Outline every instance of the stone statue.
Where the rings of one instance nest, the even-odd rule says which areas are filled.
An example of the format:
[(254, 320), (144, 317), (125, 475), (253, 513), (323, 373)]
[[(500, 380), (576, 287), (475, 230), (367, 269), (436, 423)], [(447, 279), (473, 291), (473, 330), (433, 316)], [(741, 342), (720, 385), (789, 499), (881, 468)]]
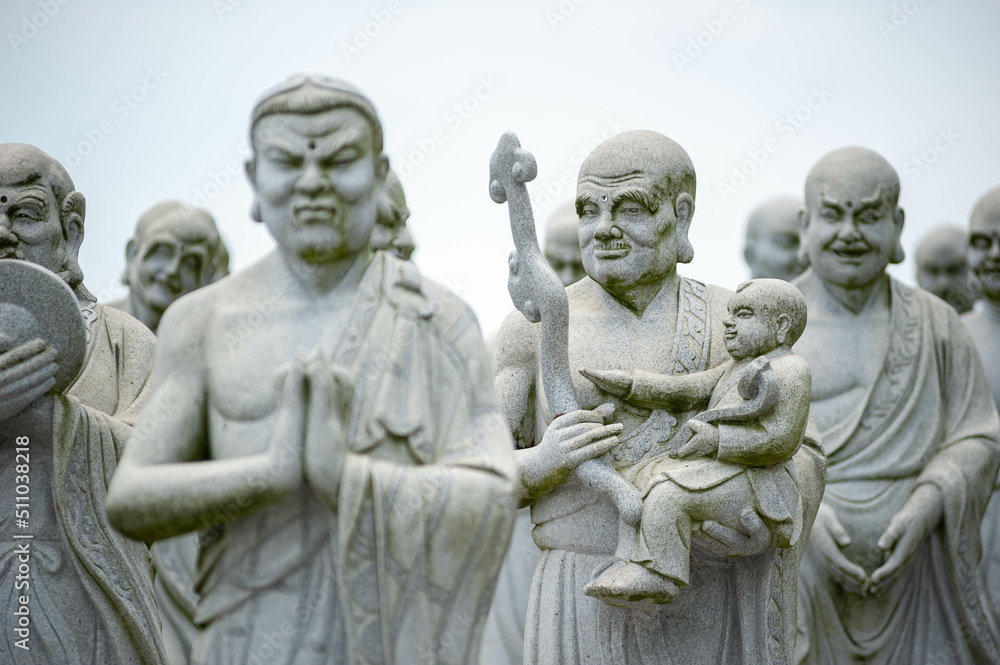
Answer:
[[(525, 621), (532, 578), (541, 553), (531, 537), (530, 508), (524, 507), (518, 511), (507, 556), (499, 574), (496, 593), (485, 625), (479, 665), (520, 665), (523, 661)], [(545, 228), (544, 257), (565, 287), (585, 277), (577, 230), (578, 219), (574, 203), (570, 202), (557, 208), (549, 218)], [(495, 349), (495, 336), (487, 346)]]
[[(155, 343), (152, 334), (133, 317), (99, 304), (84, 284), (77, 256), (84, 236), (85, 200), (59, 162), (33, 146), (0, 144), (0, 264), (19, 260), (42, 267), (27, 278), (5, 265), (0, 284), (0, 435), (5, 452), (0, 467), (0, 493), (9, 509), (0, 514), (0, 597), (7, 622), (24, 606), (29, 610), (24, 635), (7, 628), (0, 639), (0, 662), (16, 665), (43, 664), (137, 663), (159, 665), (165, 662), (148, 549), (141, 543), (121, 537), (109, 524), (105, 511), (106, 490), (140, 408), (145, 402)], [(42, 268), (56, 274), (72, 292), (68, 302), (49, 286)], [(53, 340), (79, 326), (79, 351)], [(29, 496), (29, 500), (15, 523), (15, 496)], [(29, 288), (19, 298), (12, 293), (19, 285)]]
[[(973, 209), (970, 219), (967, 252), (971, 277), (976, 290), (984, 296), (982, 309), (965, 314), (962, 318), (979, 353), (994, 402), (1000, 409), (1000, 187), (995, 187), (982, 196)], [(991, 625), (995, 637), (1000, 640), (1000, 491), (1000, 475), (999, 475), (982, 521), (981, 532), (983, 555), (979, 570), (979, 591), (984, 603), (992, 607), (994, 621)]]
[(971, 288), (968, 262), (966, 255), (968, 236), (964, 230), (956, 226), (941, 226), (929, 233), (919, 244), (916, 252), (917, 282), (920, 287), (944, 300), (962, 314), (972, 309), (976, 299), (976, 293)]
[(387, 250), (401, 259), (409, 261), (414, 250), (414, 243), (406, 224), (410, 216), (401, 182), (395, 172), (390, 168), (386, 176), (385, 183), (379, 194), (376, 222), (371, 235), (370, 245), (373, 250)]
[(136, 226), (135, 234), (128, 242), (126, 248), (126, 269), (121, 281), (130, 288), (127, 298), (109, 304), (137, 318), (155, 333), (166, 308), (181, 296), (227, 275), (229, 259), (228, 251), (218, 232), (214, 219), (207, 211), (172, 201), (158, 203), (140, 216)]
[(754, 209), (747, 221), (745, 241), (744, 258), (751, 271), (752, 278), (774, 278), (792, 281), (806, 269), (808, 262), (801, 251), (799, 238), (798, 217), (803, 207), (801, 200), (789, 197), (778, 197), (766, 201)]
[[(631, 486), (651, 489), (659, 479), (645, 474), (686, 441), (687, 421), (696, 411), (640, 408), (598, 388), (577, 371), (584, 368), (688, 374), (714, 368), (731, 359), (725, 347), (723, 319), (730, 292), (679, 276), (675, 267), (694, 258), (688, 232), (694, 210), (695, 172), (688, 154), (671, 139), (651, 131), (631, 131), (610, 138), (595, 149), (581, 165), (576, 202), (583, 261), (588, 276), (564, 290), (568, 300), (568, 374), (580, 409), (565, 414), (551, 407), (554, 392), (548, 382), (553, 343), (542, 338), (546, 320), (535, 326), (522, 314), (529, 306), (508, 315), (499, 334), (494, 372), (504, 411), (516, 442), (522, 504), (532, 505), (533, 536), (542, 553), (534, 579), (526, 626), (525, 662), (531, 665), (592, 662), (613, 665), (660, 663), (789, 663), (794, 638), (797, 566), (822, 491), (824, 462), (821, 451), (807, 441), (794, 456), (803, 503), (802, 538), (786, 551), (771, 544), (771, 531), (753, 510), (744, 514), (737, 530), (709, 520), (692, 525), (690, 585), (673, 604), (647, 607), (640, 601), (619, 609), (584, 594), (584, 587), (616, 557), (625, 522), (613, 499), (584, 480), (574, 471), (584, 460), (608, 459)], [(527, 154), (514, 178), (529, 179)], [(511, 263), (521, 276), (520, 246)]]
[(900, 182), (895, 170), (879, 155), (862, 147), (839, 149), (821, 158), (806, 177), (802, 237), (812, 267), (796, 282), (808, 302), (810, 324), (795, 348), (812, 367), (812, 409), (828, 459), (827, 487), (801, 568), (799, 662), (814, 664), (947, 662), (962, 664), (1000, 662), (1000, 652), (992, 641), (972, 579), (980, 552), (978, 528), (1000, 461), (1000, 423), (973, 343), (954, 309), (920, 289), (906, 286), (886, 275), (887, 264), (904, 259), (900, 239), (905, 214), (898, 205)]
[(382, 126), (370, 101), (352, 86), (333, 79), (297, 76), (266, 93), (252, 111), (247, 172), (256, 197), (252, 216), (267, 226), (279, 247), (249, 268), (179, 299), (164, 315), (152, 392), (109, 493), (108, 514), (115, 526), (132, 537), (150, 541), (201, 528), (196, 621), (201, 628), (191, 657), (194, 665), (443, 663), (465, 665), (477, 657), (482, 624), (513, 523), (516, 470), (474, 315), (456, 296), (422, 278), (413, 265), (385, 252), (370, 252), (369, 243), (389, 162), (382, 152)]
[[(229, 254), (212, 217), (207, 211), (174, 201), (158, 203), (140, 216), (134, 235), (126, 245), (126, 266), (122, 281), (130, 287), (129, 296), (108, 304), (136, 317), (155, 333), (166, 308), (181, 296), (228, 275)], [(187, 665), (197, 631), (193, 623), (197, 598), (194, 589), (199, 537), (194, 532), (155, 543), (151, 548), (156, 570), (154, 585), (163, 626), (163, 638), (170, 665)]]
[(565, 287), (569, 286), (586, 276), (583, 264), (577, 229), (579, 219), (576, 212), (575, 203), (569, 202), (555, 209), (547, 221), (544, 246), (543, 250), (545, 259), (555, 272)]
[[(743, 283), (728, 302), (728, 316), (724, 319), (726, 347), (733, 359), (707, 371), (677, 376), (640, 370), (624, 371), (581, 370), (597, 387), (642, 409), (707, 409), (687, 420), (690, 438), (672, 457), (691, 460), (679, 466), (668, 460), (661, 470), (650, 470), (662, 477), (644, 498), (638, 541), (631, 560), (614, 563), (585, 588), (585, 593), (613, 604), (648, 599), (655, 603), (671, 603), (689, 582), (690, 542), (693, 522), (711, 520), (739, 530), (744, 513), (755, 512), (771, 530), (772, 542), (785, 549), (794, 545), (801, 535), (803, 510), (792, 456), (804, 442), (809, 411), (810, 377), (808, 364), (790, 350), (806, 326), (806, 305), (799, 290), (782, 279), (758, 279)], [(810, 446), (820, 446), (815, 430), (810, 433)]]

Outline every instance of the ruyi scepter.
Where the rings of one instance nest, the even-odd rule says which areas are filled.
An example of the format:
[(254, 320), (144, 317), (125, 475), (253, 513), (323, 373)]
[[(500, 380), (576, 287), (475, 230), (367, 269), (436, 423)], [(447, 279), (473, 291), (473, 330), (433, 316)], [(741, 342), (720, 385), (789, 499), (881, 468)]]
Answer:
[[(572, 382), (568, 356), (568, 299), (564, 285), (544, 258), (537, 239), (530, 201), (525, 184), (537, 176), (537, 166), (534, 156), (522, 147), (515, 133), (506, 132), (501, 137), (490, 161), (490, 197), (498, 204), (507, 203), (515, 249), (509, 256), (508, 290), (514, 305), (530, 322), (541, 323), (540, 346), (541, 377), (546, 399), (553, 417), (581, 409)], [(637, 488), (620, 476), (606, 455), (580, 463), (574, 473), (582, 482), (610, 498), (619, 513), (619, 535), (616, 559), (629, 560), (635, 543), (636, 527), (642, 514), (642, 500)]]

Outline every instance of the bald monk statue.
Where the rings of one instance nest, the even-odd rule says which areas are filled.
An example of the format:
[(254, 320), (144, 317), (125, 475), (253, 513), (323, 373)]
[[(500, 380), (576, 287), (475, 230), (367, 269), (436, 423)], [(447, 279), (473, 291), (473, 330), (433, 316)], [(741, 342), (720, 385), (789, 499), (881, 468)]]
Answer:
[(387, 174), (385, 184), (380, 192), (377, 207), (377, 215), (370, 242), (372, 250), (387, 250), (403, 260), (410, 260), (414, 249), (414, 242), (406, 224), (410, 214), (401, 182), (395, 172), (390, 168)]
[(164, 315), (151, 394), (109, 494), (108, 515), (117, 528), (147, 542), (201, 529), (196, 621), (201, 628), (192, 655), (193, 665), (242, 665), (259, 662), (286, 665), (407, 665), (415, 663), (467, 665), (477, 657), (482, 625), (513, 524), (516, 471), (475, 316), (456, 296), (421, 277), (411, 262), (368, 248), (389, 163), (383, 152), (382, 127), (371, 101), (351, 85), (334, 79), (296, 76), (264, 94), (252, 111), (247, 172), (255, 197), (252, 215), (274, 235), (278, 248), (247, 269), (179, 299)]
[(126, 269), (121, 281), (129, 287), (129, 295), (121, 300), (108, 304), (136, 317), (155, 333), (166, 308), (181, 296), (228, 275), (229, 254), (212, 217), (207, 211), (173, 201), (158, 203), (141, 215), (136, 225), (135, 234), (126, 245)]
[(1000, 423), (975, 346), (954, 309), (921, 289), (907, 286), (887, 275), (886, 266), (904, 259), (900, 239), (904, 219), (898, 174), (883, 157), (866, 148), (848, 147), (827, 154), (811, 169), (806, 180), (802, 236), (812, 266), (796, 283), (808, 301), (809, 325), (795, 348), (812, 369), (812, 409), (828, 459), (827, 486), (801, 569), (798, 662), (816, 665), (946, 662), (965, 665), (1000, 662), (1000, 651), (988, 631), (986, 614), (975, 590), (973, 575), (980, 556), (979, 524), (1000, 464)]
[[(155, 335), (166, 308), (183, 295), (228, 275), (229, 253), (212, 216), (207, 211), (175, 201), (166, 201), (155, 205), (140, 216), (134, 234), (126, 245), (126, 269), (121, 281), (129, 287), (129, 294), (123, 299), (107, 304), (139, 318)], [(155, 588), (163, 625), (163, 638), (170, 665), (187, 665), (197, 630), (193, 622), (197, 597), (194, 591), (198, 546), (198, 534), (192, 533), (156, 543), (151, 549), (156, 567)]]
[(960, 315), (970, 311), (975, 303), (976, 295), (970, 286), (969, 264), (966, 255), (968, 243), (968, 235), (966, 231), (956, 226), (941, 226), (927, 234), (918, 246), (916, 253), (917, 270), (916, 274), (917, 284), (923, 289), (939, 297), (956, 309)]
[(556, 273), (564, 285), (568, 286), (581, 280), (586, 274), (583, 265), (577, 227), (579, 220), (574, 202), (569, 202), (558, 207), (547, 220), (543, 252), (546, 260)]
[[(60, 163), (32, 145), (0, 144), (0, 260), (23, 260), (55, 272), (74, 292), (86, 327), (86, 356), (81, 370), (69, 386), (52, 393), (62, 359), (41, 339), (34, 339), (0, 351), (0, 438), (12, 441), (27, 429), (46, 432), (30, 441), (30, 531), (21, 531), (14, 526), (15, 486), (23, 482), (11, 447), (6, 448), (0, 467), (0, 497), (9, 509), (0, 513), (0, 593), (5, 621), (11, 621), (20, 595), (30, 598), (30, 642), (17, 646), (18, 635), (8, 627), (0, 638), (0, 662), (16, 665), (90, 665), (94, 663), (136, 663), (158, 665), (165, 663), (148, 549), (143, 543), (123, 537), (112, 528), (105, 513), (106, 491), (138, 414), (146, 400), (155, 344), (152, 333), (135, 319), (115, 309), (101, 306), (84, 284), (78, 256), (84, 235), (85, 201)], [(15, 579), (21, 563), (30, 566), (30, 579)], [(12, 539), (15, 532), (34, 536), (30, 541)], [(0, 323), (0, 331), (12, 322), (5, 317)], [(23, 547), (27, 542), (30, 551), (25, 562)]]
[(778, 197), (766, 201), (754, 209), (747, 221), (746, 228), (744, 258), (751, 271), (751, 278), (773, 278), (791, 281), (803, 272), (808, 264), (800, 249), (798, 218), (803, 206), (801, 200), (790, 197)]
[[(982, 359), (987, 381), (995, 404), (1000, 408), (1000, 186), (985, 193), (976, 204), (970, 216), (968, 235), (967, 255), (973, 283), (983, 298), (983, 309), (965, 314), (962, 318)], [(984, 603), (989, 603), (994, 613), (993, 634), (1000, 639), (1000, 491), (1000, 476), (999, 476), (982, 522), (981, 534), (983, 546), (983, 556), (979, 569), (979, 590)]]
[[(579, 481), (573, 472), (583, 461), (610, 453), (612, 463), (626, 480), (647, 491), (662, 479), (650, 472), (681, 444), (679, 434), (691, 432), (685, 424), (695, 411), (638, 408), (600, 389), (577, 371), (588, 367), (682, 375), (716, 367), (730, 358), (725, 345), (723, 321), (731, 292), (679, 276), (676, 264), (691, 262), (694, 251), (687, 235), (695, 209), (695, 172), (689, 156), (676, 142), (654, 131), (629, 131), (601, 143), (581, 164), (577, 188), (578, 235), (587, 276), (567, 289), (569, 304), (569, 365), (580, 410), (560, 415), (550, 412), (540, 380), (540, 331), (517, 310), (506, 318), (500, 332), (494, 366), (495, 379), (508, 424), (517, 442), (522, 504), (532, 506), (533, 538), (542, 551), (529, 601), (524, 660), (527, 665), (693, 663), (789, 663), (794, 642), (797, 569), (805, 538), (786, 551), (772, 545), (769, 529), (753, 511), (747, 511), (738, 530), (707, 520), (693, 526), (690, 584), (673, 605), (624, 604), (621, 608), (584, 594), (584, 587), (614, 560), (619, 534), (619, 516), (611, 499)], [(823, 488), (823, 456), (816, 446), (806, 444), (793, 457), (803, 496), (802, 534), (808, 534)]]

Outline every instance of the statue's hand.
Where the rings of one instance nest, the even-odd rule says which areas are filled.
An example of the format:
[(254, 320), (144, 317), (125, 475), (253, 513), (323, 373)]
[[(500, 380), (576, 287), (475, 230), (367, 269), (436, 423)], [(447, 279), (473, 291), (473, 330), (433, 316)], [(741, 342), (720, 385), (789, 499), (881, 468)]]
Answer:
[(633, 376), (632, 372), (616, 370), (602, 370), (580, 369), (580, 373), (602, 390), (613, 395), (624, 397), (630, 393), (633, 383)]
[(697, 420), (692, 419), (686, 424), (693, 430), (694, 434), (688, 442), (677, 451), (676, 457), (682, 458), (711, 456), (717, 454), (720, 438), (719, 431), (717, 426)]
[(54, 376), (57, 370), (57, 352), (40, 339), (36, 339), (24, 343), (0, 354), (0, 422), (5, 421), (21, 412), (52, 389), (55, 384)]
[(576, 467), (586, 460), (602, 456), (618, 445), (617, 435), (621, 433), (623, 425), (619, 423), (603, 424), (614, 414), (614, 405), (605, 403), (592, 410), (580, 410), (562, 415), (554, 419), (547, 428), (540, 443), (535, 447), (525, 450), (519, 458), (519, 470), (522, 482), (534, 494), (546, 491), (566, 480)]
[(309, 386), (309, 399), (305, 438), (305, 450), (303, 458), (303, 473), (308, 483), (332, 509), (336, 506), (342, 467), (348, 450), (345, 429), (347, 413), (353, 392), (353, 381), (345, 369), (334, 367), (324, 360), (319, 352), (315, 351), (309, 356), (306, 370)]
[(808, 547), (819, 555), (814, 558), (821, 562), (827, 573), (838, 585), (850, 592), (860, 596), (867, 596), (871, 583), (864, 569), (847, 558), (840, 549), (851, 544), (852, 540), (831, 507), (821, 503), (808, 542)]
[(872, 585), (872, 592), (877, 593), (883, 589), (882, 582), (892, 580), (913, 556), (923, 541), (941, 521), (943, 510), (943, 498), (939, 489), (930, 483), (918, 485), (899, 511), (890, 519), (888, 527), (879, 539), (877, 545), (888, 557), (884, 564), (873, 572), (871, 579)]
[(733, 529), (714, 521), (708, 520), (701, 522), (698, 528), (706, 538), (699, 539), (702, 546), (718, 556), (732, 557), (751, 556), (762, 552), (771, 545), (771, 532), (756, 513), (752, 510), (747, 510), (739, 517), (745, 533)]
[(276, 379), (279, 396), (278, 416), (273, 436), (266, 454), (267, 460), (267, 482), (272, 487), (286, 493), (293, 491), (304, 483), (302, 459), (304, 444), (307, 392), (306, 360), (301, 356), (297, 356), (292, 362), (279, 368)]

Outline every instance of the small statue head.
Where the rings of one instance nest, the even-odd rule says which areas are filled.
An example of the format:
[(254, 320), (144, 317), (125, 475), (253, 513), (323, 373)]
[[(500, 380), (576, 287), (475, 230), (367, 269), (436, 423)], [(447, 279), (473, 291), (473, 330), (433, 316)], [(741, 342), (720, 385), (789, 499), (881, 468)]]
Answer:
[(905, 258), (900, 239), (904, 221), (904, 212), (898, 205), (900, 186), (898, 175), (889, 163), (880, 155), (864, 147), (846, 147), (834, 151), (821, 158), (807, 176), (805, 187), (805, 211), (799, 216), (803, 249), (817, 275), (826, 282), (849, 288), (860, 288), (870, 285), (883, 276), (889, 263), (899, 263)]
[(987, 298), (993, 302), (1000, 302), (1000, 187), (995, 187), (983, 195), (972, 210), (972, 215), (969, 220), (969, 266), (975, 287)]
[(736, 292), (728, 301), (728, 313), (723, 322), (725, 330), (725, 346), (735, 360), (758, 357), (779, 348), (790, 349), (803, 333), (807, 320), (807, 308), (805, 300), (798, 288), (785, 280), (766, 278), (745, 281), (738, 286)]
[(919, 286), (946, 301), (960, 313), (964, 313), (972, 309), (975, 302), (975, 294), (970, 285), (969, 266), (967, 256), (968, 236), (964, 230), (956, 226), (944, 226), (934, 230), (923, 239), (916, 250), (916, 278)]
[(254, 108), (251, 119), (250, 138), (252, 154), (245, 167), (255, 194), (252, 216), (269, 227), (283, 254), (309, 264), (330, 264), (366, 251), (377, 215), (378, 198), (388, 170), (388, 159), (383, 153), (382, 126), (370, 101), (349, 83), (325, 77), (295, 76), (266, 93)]
[(93, 301), (97, 299), (83, 286), (83, 274), (78, 261), (79, 250), (83, 240), (86, 205), (84, 196), (78, 192), (65, 168), (54, 159), (36, 147), (24, 144), (8, 143), (0, 145), (0, 259), (22, 259), (44, 267), (59, 275), (73, 290), (80, 300)]
[(767, 201), (754, 209), (747, 221), (745, 242), (744, 257), (751, 271), (752, 278), (774, 278), (792, 281), (809, 266), (800, 255), (799, 216), (804, 207), (800, 200), (789, 197), (779, 197)]
[(547, 221), (543, 252), (546, 260), (559, 277), (564, 286), (569, 286), (586, 276), (582, 260), (582, 256), (577, 229), (579, 220), (574, 203), (566, 203), (555, 210)]
[(174, 201), (158, 203), (141, 215), (137, 223), (134, 237), (129, 240), (126, 247), (126, 267), (122, 282), (130, 287), (131, 297), (152, 310), (161, 313), (180, 296), (213, 282), (228, 274), (229, 255), (212, 216), (206, 211)]
[(617, 135), (603, 142), (584, 160), (579, 173), (576, 202), (576, 210), (579, 218), (578, 235), (585, 269), (588, 275), (610, 291), (662, 280), (676, 270), (676, 264), (693, 260), (693, 249), (687, 236), (694, 211), (696, 178), (692, 160), (679, 144), (654, 131), (636, 130)]
[(384, 185), (381, 189), (378, 202), (376, 223), (370, 239), (370, 245), (373, 250), (386, 250), (404, 260), (409, 260), (414, 250), (414, 243), (406, 225), (410, 212), (407, 206), (403, 187), (396, 173), (390, 168), (386, 176)]

